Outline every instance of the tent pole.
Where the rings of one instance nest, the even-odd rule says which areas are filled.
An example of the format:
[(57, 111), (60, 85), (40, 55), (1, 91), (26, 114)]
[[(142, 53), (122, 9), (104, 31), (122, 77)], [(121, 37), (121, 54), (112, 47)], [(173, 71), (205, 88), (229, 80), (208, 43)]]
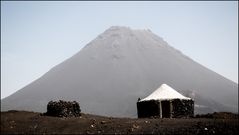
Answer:
[(172, 100), (170, 100), (170, 118), (172, 118), (172, 114), (173, 108)]
[(162, 104), (160, 100), (160, 118), (162, 118)]

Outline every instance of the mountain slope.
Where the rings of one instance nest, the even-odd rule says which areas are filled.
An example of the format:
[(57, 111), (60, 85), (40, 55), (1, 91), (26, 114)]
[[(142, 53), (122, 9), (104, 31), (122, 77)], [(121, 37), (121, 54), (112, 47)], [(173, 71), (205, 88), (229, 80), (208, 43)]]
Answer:
[(147, 96), (162, 84), (165, 83), (186, 94), (193, 94), (196, 101), (196, 112), (227, 111), (237, 111), (238, 107), (238, 85), (231, 81), (210, 70), (195, 62), (177, 50), (169, 46), (165, 41), (148, 30), (132, 30), (126, 27), (119, 27), (115, 26), (110, 28), (88, 44), (79, 52), (67, 60), (56, 66), (40, 78), (32, 83), (23, 88), (12, 95), (2, 100), (2, 110), (15, 109), (39, 111), (46, 111), (46, 105), (49, 100), (55, 100), (59, 99), (79, 101), (83, 112), (101, 115), (128, 117), (135, 117), (137, 113), (136, 110), (136, 102), (139, 97), (143, 98)]

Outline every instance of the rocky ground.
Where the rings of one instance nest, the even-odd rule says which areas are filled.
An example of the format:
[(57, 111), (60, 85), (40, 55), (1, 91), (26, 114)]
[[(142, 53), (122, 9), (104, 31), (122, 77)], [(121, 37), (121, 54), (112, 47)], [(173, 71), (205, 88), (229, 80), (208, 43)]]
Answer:
[(84, 114), (78, 117), (59, 117), (45, 116), (40, 113), (21, 111), (10, 111), (6, 112), (1, 112), (1, 134), (184, 134), (182, 135), (189, 134), (197, 135), (202, 134), (238, 134), (238, 115), (233, 114), (229, 113), (217, 113), (197, 116), (197, 118), (183, 119), (172, 119), (166, 118), (162, 119), (156, 118), (146, 118), (142, 119), (130, 118), (117, 118), (98, 116), (94, 115)]

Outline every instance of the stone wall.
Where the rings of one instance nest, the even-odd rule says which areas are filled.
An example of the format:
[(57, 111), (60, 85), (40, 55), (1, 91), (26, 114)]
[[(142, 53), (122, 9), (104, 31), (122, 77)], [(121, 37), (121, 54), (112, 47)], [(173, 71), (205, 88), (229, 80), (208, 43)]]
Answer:
[(50, 101), (47, 105), (47, 112), (44, 114), (48, 116), (65, 117), (76, 117), (81, 115), (80, 112), (81, 112), (80, 108), (79, 103), (75, 101), (72, 102), (68, 101), (64, 101), (61, 100), (57, 101)]
[(138, 118), (144, 118), (154, 116), (158, 116), (160, 115), (160, 111), (159, 102), (155, 100), (149, 100), (151, 101), (147, 101), (137, 102), (137, 106)]
[(176, 100), (172, 100), (173, 107), (172, 116), (174, 118), (180, 118), (193, 117), (194, 115), (194, 101), (192, 100), (186, 100), (174, 99)]

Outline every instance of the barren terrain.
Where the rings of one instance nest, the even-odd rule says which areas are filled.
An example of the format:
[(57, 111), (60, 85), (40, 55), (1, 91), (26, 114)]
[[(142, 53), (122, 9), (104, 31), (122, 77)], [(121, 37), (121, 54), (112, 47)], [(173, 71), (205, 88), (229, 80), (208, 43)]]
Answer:
[(142, 119), (132, 118), (120, 118), (106, 117), (87, 114), (83, 114), (79, 117), (57, 117), (45, 116), (41, 113), (22, 111), (10, 111), (6, 112), (1, 112), (1, 134), (185, 134), (194, 134), (192, 135), (201, 134), (238, 134), (238, 115), (231, 114), (227, 113), (222, 113), (203, 115), (188, 119), (176, 119), (162, 118), (164, 119), (156, 118), (146, 118)]

